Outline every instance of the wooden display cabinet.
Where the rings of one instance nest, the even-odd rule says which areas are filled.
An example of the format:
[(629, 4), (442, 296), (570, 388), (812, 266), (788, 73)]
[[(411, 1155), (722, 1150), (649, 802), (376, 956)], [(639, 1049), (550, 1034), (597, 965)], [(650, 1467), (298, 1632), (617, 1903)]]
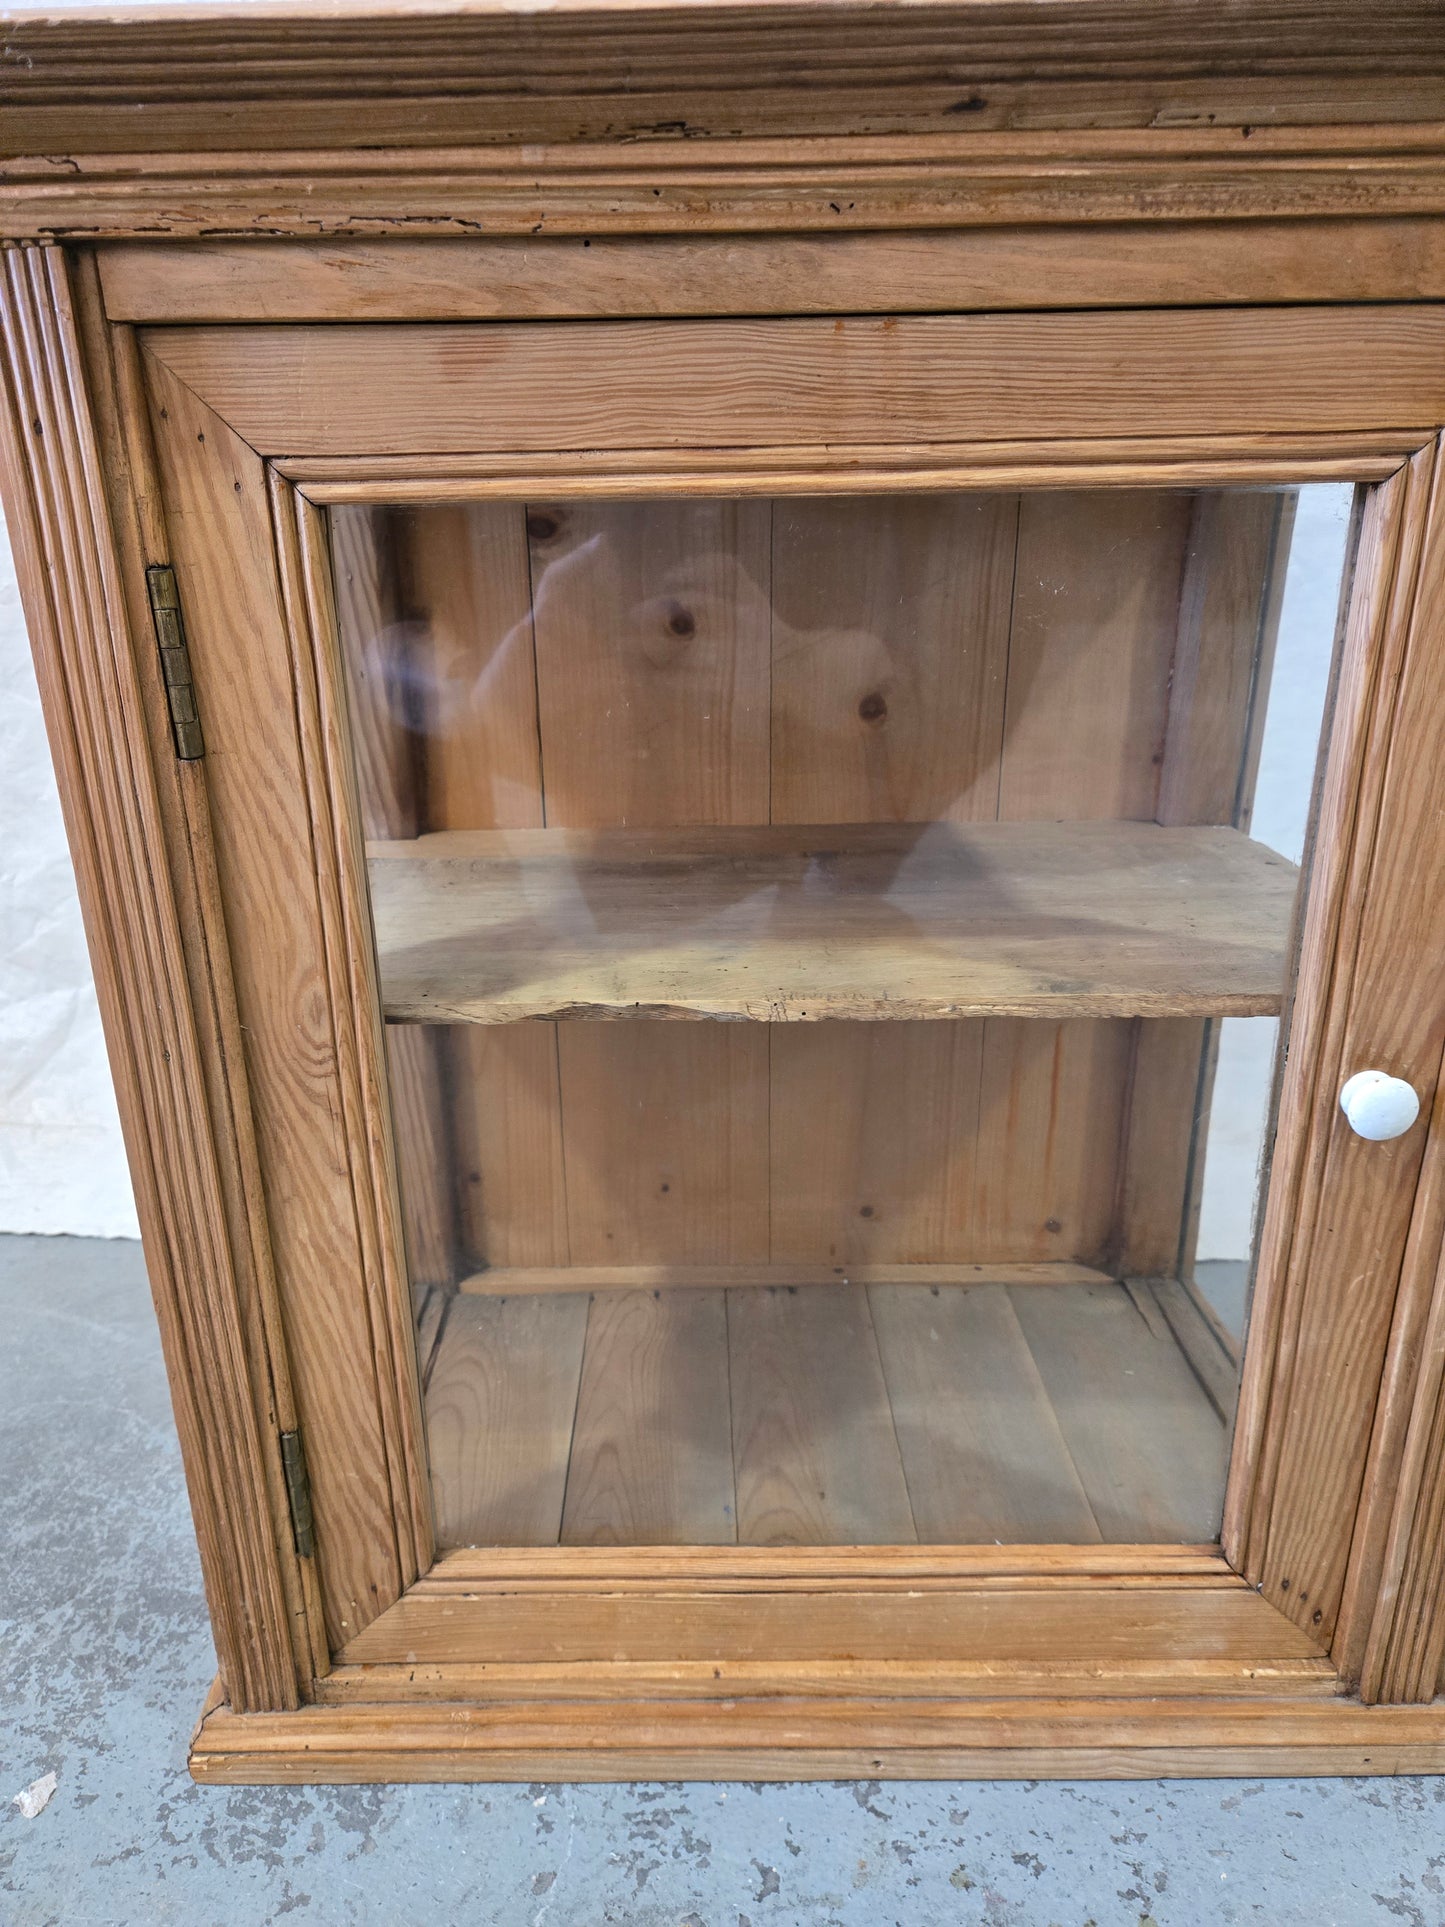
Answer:
[(1, 67), (5, 498), (85, 911), (185, 1460), (221, 1670), (190, 1755), (204, 1781), (1398, 1772), (1445, 1767), (1445, 1096), (1445, 133), (1445, 14), (1421, 0), (1216, 9), (1202, 0), (928, 0), (897, 6), (751, 4), (137, 12), (11, 22)]

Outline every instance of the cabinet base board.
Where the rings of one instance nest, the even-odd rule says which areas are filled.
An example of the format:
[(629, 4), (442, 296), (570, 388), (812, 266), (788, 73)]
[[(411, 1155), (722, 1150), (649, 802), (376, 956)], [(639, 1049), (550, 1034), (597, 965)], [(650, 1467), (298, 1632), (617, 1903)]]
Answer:
[(1354, 1700), (1212, 1699), (971, 1700), (900, 1704), (881, 1700), (677, 1702), (548, 1703), (311, 1706), (294, 1713), (236, 1715), (213, 1697), (194, 1734), (189, 1769), (200, 1784), (696, 1780), (787, 1782), (856, 1778), (904, 1780), (1394, 1775), (1445, 1772), (1445, 1705), (1367, 1707)]

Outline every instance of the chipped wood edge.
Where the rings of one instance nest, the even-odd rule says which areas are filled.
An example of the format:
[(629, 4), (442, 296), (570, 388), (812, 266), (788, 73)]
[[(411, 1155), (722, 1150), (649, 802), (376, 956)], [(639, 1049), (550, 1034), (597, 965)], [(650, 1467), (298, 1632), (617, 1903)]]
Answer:
[(848, 231), (1196, 220), (1215, 222), (1445, 214), (1445, 141), (1437, 123), (1293, 129), (1076, 129), (1069, 132), (812, 136), (789, 140), (718, 135), (704, 144), (671, 138), (477, 146), (261, 148), (181, 152), (46, 152), (0, 162), (0, 234), (35, 240), (271, 236), (576, 235)]

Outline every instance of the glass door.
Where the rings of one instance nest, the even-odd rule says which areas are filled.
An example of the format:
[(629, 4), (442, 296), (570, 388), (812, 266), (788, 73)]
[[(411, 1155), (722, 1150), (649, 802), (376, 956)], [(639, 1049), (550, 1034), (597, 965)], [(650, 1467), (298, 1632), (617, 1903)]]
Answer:
[(439, 1547), (1195, 1543), (1217, 1539), (1251, 1270), (1272, 1139), (1274, 1068), (1288, 1019), (1316, 769), (1327, 733), (1341, 583), (1349, 579), (1353, 490), (1325, 483), (1299, 488), (466, 502), (329, 509), (333, 579), (363, 827)]

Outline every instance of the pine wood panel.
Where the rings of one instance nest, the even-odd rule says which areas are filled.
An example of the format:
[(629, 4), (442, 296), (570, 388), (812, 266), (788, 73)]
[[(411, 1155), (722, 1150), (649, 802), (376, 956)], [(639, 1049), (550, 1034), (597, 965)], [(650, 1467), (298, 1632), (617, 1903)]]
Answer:
[(988, 1249), (980, 1245), (974, 1221), (978, 1107), (983, 1025), (976, 1023), (774, 1025), (772, 1032), (770, 1113), (771, 1253), (774, 1264), (828, 1262), (852, 1272), (854, 1266), (1011, 1257), (1006, 1235)]
[[(1294, 496), (1278, 492), (1208, 490), (1194, 496), (1183, 570), (1155, 816), (1159, 822), (1249, 825), (1294, 514)], [(1217, 1024), (1171, 1021), (1140, 1025), (1136, 1036), (1114, 1258), (1123, 1274), (1186, 1277), (1191, 1273), (1203, 1177), (1203, 1146), (1219, 1038)]]
[(1043, 1262), (1065, 1258), (1098, 1264), (1106, 1255), (1113, 1233), (1123, 1115), (1129, 1070), (1130, 1024), (1084, 1020), (1056, 1023), (1035, 1020), (987, 1023), (984, 1027), (974, 1235), (982, 1251), (1004, 1243), (1016, 1259)]
[(328, 327), (322, 342), (307, 327), (145, 329), (145, 345), (265, 455), (392, 455), (571, 449), (757, 446), (773, 442), (785, 420), (788, 442), (849, 443), (1328, 431), (1401, 427), (1421, 442), (1445, 412), (1445, 317), (1432, 308), (1379, 306), (1320, 309), (1186, 310), (1059, 315), (565, 323)]
[(1272, 668), (1274, 644), (1294, 516), (1293, 493), (1209, 490), (1193, 498), (1182, 579), (1156, 815), (1160, 823), (1247, 824)]
[(572, 828), (763, 822), (768, 818), (769, 512), (763, 502), (661, 502), (530, 507), (527, 518), (534, 588), (541, 743), (548, 823)]
[(507, 1267), (566, 1267), (570, 1249), (556, 1026), (541, 1024), (509, 1027), (457, 1026), (444, 1032), (453, 1078), (455, 1150), (468, 1247), (477, 1263)]
[(443, 1040), (437, 1032), (418, 1026), (388, 1026), (385, 1033), (386, 1064), (408, 1268), (413, 1285), (451, 1285), (462, 1268), (456, 1188), (456, 1147), (446, 1100)]
[(556, 1543), (561, 1531), (568, 1462), (588, 1318), (586, 1294), (483, 1299), (454, 1293), (448, 1300), (426, 1386), (427, 1429), (438, 1543), (443, 1546), (484, 1544), (539, 1545)]
[(943, 1544), (1023, 1538), (1036, 1543), (1078, 1543), (1102, 1537), (1006, 1290), (1001, 1285), (958, 1291), (917, 1285), (874, 1287), (869, 1300), (918, 1538)]
[(917, 1536), (864, 1286), (840, 1285), (734, 1293), (727, 1298), (728, 1357), (737, 1499), (737, 1537), (748, 1544), (906, 1543)]
[[(526, 514), (536, 636), (539, 737), (547, 822), (572, 825), (764, 822), (768, 808), (768, 506), (764, 503), (534, 504)], [(571, 1256), (575, 1261), (752, 1260), (767, 1255), (766, 1048), (764, 1039), (664, 1039), (640, 1023), (607, 1038), (565, 1025), (559, 1036), (559, 1082), (567, 1176)]]
[(404, 590), (403, 616), (409, 633), (402, 646), (411, 659), (411, 728), (419, 738), (420, 830), (503, 828), (540, 825), (543, 821), (529, 563), (521, 513), (514, 504), (476, 503), (462, 506), (434, 504), (417, 513), (396, 512), (396, 540)]
[[(1109, 1256), (1120, 1274), (1127, 1276), (1180, 1277), (1190, 1269), (1203, 1161), (1203, 1135), (1207, 1128), (1216, 1031), (1211, 1019), (1159, 1018), (1135, 1025), (1121, 1153), (1117, 1220)], [(1288, 965), (1281, 956), (1281, 981)]]
[[(529, 559), (521, 512), (514, 504), (480, 503), (458, 507), (430, 505), (418, 514), (392, 510), (388, 529), (398, 586), (396, 618), (390, 631), (356, 637), (354, 652), (362, 662), (378, 653), (396, 664), (412, 757), (417, 831), (534, 826), (543, 822)], [(433, 1045), (444, 1087), (450, 1137), (439, 1145), (434, 1175), (456, 1189), (455, 1212), (462, 1244), (473, 1259), (484, 1259), (494, 1247), (522, 1262), (557, 1262), (566, 1252), (555, 1039), (540, 1036), (484, 1041), (460, 1031), (438, 1030)], [(418, 1189), (418, 1174), (403, 1172), (403, 1192)]]
[[(396, 537), (400, 518), (388, 508), (340, 508), (329, 517), (331, 577), (345, 675), (347, 720), (362, 827), (367, 836), (414, 837), (425, 822), (424, 773), (413, 723), (411, 691), (416, 679), (414, 641), (405, 622), (405, 586)], [(448, 1103), (444, 1089), (445, 1047), (441, 1039), (391, 1029), (386, 1038), (387, 1073), (407, 1259), (413, 1285), (448, 1285), (460, 1271), (459, 1224)]]
[(726, 243), (684, 236), (504, 239), (338, 240), (323, 248), (295, 241), (136, 242), (97, 250), (107, 312), (117, 321), (200, 323), (497, 319), (992, 309), (1091, 308), (1286, 302), (1445, 299), (1445, 220), (1336, 219), (1309, 222), (1093, 224), (1085, 231), (1071, 227), (819, 235), (733, 235)]
[(1042, 1296), (1011, 1292), (1012, 1304), (1047, 1391), (1104, 1540), (1206, 1540), (1216, 1535), (1222, 1494), (1227, 1441), (1220, 1421), (1157, 1311), (1151, 1324), (1138, 1303), (1118, 1288), (1082, 1286)]
[(772, 513), (772, 788), (770, 820), (775, 823), (930, 822), (936, 819), (987, 820), (995, 816), (1018, 510), (1016, 497), (863, 497), (775, 502)]
[(767, 1032), (758, 1026), (616, 1024), (559, 1026), (570, 1258), (573, 1263), (762, 1262), (768, 1251)]
[(1277, 1012), (1297, 870), (1282, 857), (1228, 829), (1054, 822), (660, 831), (475, 833), (372, 847), (371, 879), (386, 1010), (393, 1019), (493, 1022), (556, 1017), (747, 1018), (780, 1022), (992, 1014), (1035, 1016)]
[(1047, 493), (1024, 495), (1020, 514), (1017, 579), (1009, 654), (1006, 730), (997, 809), (1003, 819), (1059, 816), (1154, 819), (1190, 505), (1188, 496), (1152, 491), (1089, 494)]
[(345, 670), (351, 741), (363, 830), (367, 837), (414, 837), (423, 826), (415, 743), (407, 712), (408, 651), (403, 643), (404, 593), (397, 549), (398, 514), (385, 506), (337, 505), (328, 515), (334, 596)]
[(737, 1536), (727, 1364), (727, 1316), (722, 1291), (657, 1294), (643, 1291), (602, 1295), (592, 1300), (571, 1451), (562, 1539), (576, 1545), (731, 1544)]

